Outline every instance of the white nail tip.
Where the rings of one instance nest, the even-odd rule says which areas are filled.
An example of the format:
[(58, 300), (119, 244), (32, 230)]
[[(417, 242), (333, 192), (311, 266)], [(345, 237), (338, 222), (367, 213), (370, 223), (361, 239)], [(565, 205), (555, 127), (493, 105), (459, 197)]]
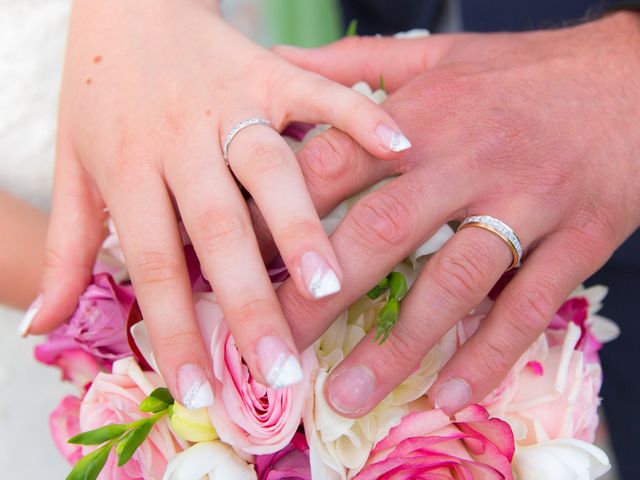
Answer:
[(27, 336), (35, 318), (39, 312), (42, 302), (42, 297), (38, 297), (32, 304), (26, 312), (23, 318), (19, 324), (17, 330), (18, 336), (23, 337)]
[(267, 381), (272, 388), (278, 389), (288, 387), (298, 383), (303, 379), (303, 371), (296, 357), (290, 354), (281, 353), (277, 358), (266, 377)]
[(214, 396), (210, 385), (206, 381), (205, 383), (195, 384), (185, 393), (183, 400), (183, 405), (188, 409), (196, 409), (210, 407), (214, 402)]
[(400, 152), (408, 149), (412, 146), (410, 142), (407, 137), (402, 134), (398, 132), (393, 132), (391, 140), (389, 147), (393, 152)]
[(333, 294), (339, 292), (341, 288), (340, 282), (334, 271), (330, 269), (319, 268), (314, 275), (309, 284), (309, 290), (315, 299), (320, 299)]
[(203, 371), (199, 366), (191, 364), (181, 366), (178, 372), (178, 387), (181, 398), (181, 403), (188, 409), (197, 409), (211, 406), (214, 402), (214, 397), (212, 389)]

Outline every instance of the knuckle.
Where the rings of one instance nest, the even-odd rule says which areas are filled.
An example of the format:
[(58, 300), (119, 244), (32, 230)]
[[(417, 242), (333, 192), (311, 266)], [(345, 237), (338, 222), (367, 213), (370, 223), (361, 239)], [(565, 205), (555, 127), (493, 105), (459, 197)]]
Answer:
[(318, 235), (322, 233), (321, 227), (317, 222), (312, 219), (308, 219), (303, 219), (293, 220), (280, 231), (276, 235), (289, 244), (295, 244), (307, 239), (317, 238)]
[(134, 257), (132, 274), (134, 277), (136, 288), (156, 287), (160, 285), (173, 283), (179, 280), (182, 274), (183, 268), (181, 262), (172, 255), (167, 252), (148, 250), (140, 253)]
[(401, 330), (401, 323), (398, 323), (387, 341), (385, 342), (380, 364), (380, 366), (388, 371), (384, 372), (394, 377), (398, 376), (398, 370), (403, 371), (410, 371), (417, 367), (421, 358), (427, 353), (417, 352), (415, 335), (410, 332)]
[(158, 352), (159, 357), (162, 358), (166, 353), (170, 353), (175, 356), (176, 352), (193, 352), (195, 346), (202, 344), (202, 338), (196, 331), (183, 331), (167, 332), (154, 339), (154, 345)]
[(221, 207), (211, 207), (203, 211), (196, 216), (194, 220), (194, 225), (197, 233), (196, 235), (199, 240), (204, 251), (209, 252), (216, 249), (222, 244), (233, 243), (247, 234), (248, 228), (248, 222), (241, 213)]
[(246, 172), (244, 176), (248, 176), (251, 179), (259, 179), (265, 175), (269, 175), (276, 174), (290, 165), (290, 158), (291, 152), (287, 151), (287, 147), (276, 142), (262, 141), (254, 141), (247, 146), (246, 153), (246, 158), (252, 160), (246, 165), (251, 167)]
[(545, 286), (545, 283), (539, 280), (536, 284), (526, 285), (511, 294), (507, 295), (504, 301), (509, 316), (508, 320), (510, 329), (514, 334), (518, 336), (518, 340), (529, 343), (531, 339), (536, 337), (546, 326), (556, 309), (556, 306), (551, 293), (553, 291), (550, 286)]
[(306, 179), (309, 183), (313, 184), (338, 181), (345, 178), (348, 174), (354, 170), (357, 153), (357, 148), (353, 141), (347, 136), (343, 134), (331, 134), (328, 132), (311, 141), (308, 145), (299, 152), (298, 159)]
[(510, 346), (502, 340), (495, 338), (491, 341), (485, 342), (482, 347), (479, 355), (476, 357), (480, 363), (478, 371), (484, 378), (499, 379), (504, 377), (509, 368), (509, 362), (506, 354)]
[(231, 308), (229, 312), (230, 318), (243, 324), (247, 322), (254, 322), (258, 321), (263, 322), (265, 318), (273, 318), (281, 315), (276, 303), (272, 300), (267, 298), (254, 298)]
[(371, 194), (360, 201), (352, 210), (352, 223), (360, 242), (377, 250), (381, 247), (395, 247), (404, 245), (410, 240), (414, 233), (415, 228), (414, 213), (405, 206), (405, 199), (401, 198), (397, 193), (389, 191), (379, 191)]
[(474, 305), (478, 296), (483, 293), (487, 282), (488, 274), (487, 258), (493, 258), (482, 253), (482, 247), (476, 246), (469, 248), (463, 247), (454, 252), (445, 252), (441, 255), (436, 255), (433, 260), (433, 267), (432, 274), (435, 282), (448, 298), (456, 302), (461, 302), (465, 305)]

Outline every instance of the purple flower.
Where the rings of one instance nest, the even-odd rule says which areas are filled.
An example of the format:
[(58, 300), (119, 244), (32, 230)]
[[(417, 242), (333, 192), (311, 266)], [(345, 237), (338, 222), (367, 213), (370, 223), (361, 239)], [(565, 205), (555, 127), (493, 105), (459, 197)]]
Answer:
[(265, 455), (260, 455), (256, 457), (256, 469), (258, 480), (310, 480), (311, 476), (309, 456), (309, 448), (306, 440), (304, 434), (297, 431), (288, 446), (276, 453)]
[[(61, 368), (66, 379), (73, 379), (75, 370), (86, 369), (87, 360), (92, 359), (85, 355), (69, 355), (83, 352), (91, 356), (99, 366), (109, 369), (114, 361), (132, 354), (127, 339), (127, 320), (132, 305), (135, 299), (132, 287), (117, 285), (109, 273), (100, 273), (93, 276), (93, 281), (80, 298), (76, 310), (70, 319), (51, 333), (47, 338), (47, 342), (36, 347), (35, 355), (38, 360), (49, 365), (55, 365)], [(69, 365), (68, 359), (73, 357), (86, 359)]]

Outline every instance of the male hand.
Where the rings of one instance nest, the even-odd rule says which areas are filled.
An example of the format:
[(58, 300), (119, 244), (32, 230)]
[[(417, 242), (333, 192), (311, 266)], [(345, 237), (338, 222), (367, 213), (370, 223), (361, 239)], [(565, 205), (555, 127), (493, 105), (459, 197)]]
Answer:
[[(517, 34), (436, 35), (421, 39), (349, 38), (315, 51), (280, 47), (276, 51), (292, 62), (349, 85), (361, 79), (375, 85), (381, 73), (391, 94), (385, 105), (415, 146), (396, 162), (378, 162), (345, 134), (332, 130), (309, 143), (298, 155), (315, 203), (322, 215), (343, 198), (386, 176), (398, 173), (399, 177), (359, 201), (330, 238), (344, 273), (343, 289), (337, 296), (315, 303), (303, 297), (289, 280), (277, 292), (299, 348), (306, 347), (322, 334), (340, 312), (369, 289), (445, 222), (483, 213), (501, 219), (516, 231), (525, 249), (524, 263), (474, 335), (450, 360), (429, 393), (437, 406), (452, 414), (472, 402), (480, 401), (498, 384), (521, 355), (540, 334), (570, 291), (598, 269), (640, 223), (640, 14), (622, 12), (573, 28)], [(325, 392), (332, 407), (343, 416), (357, 417), (367, 413), (416, 368), (420, 360), (451, 327), (485, 297), (511, 263), (511, 252), (499, 238), (479, 228), (461, 230), (430, 260), (403, 303), (401, 316), (386, 344), (376, 345), (372, 331), (332, 373)]]

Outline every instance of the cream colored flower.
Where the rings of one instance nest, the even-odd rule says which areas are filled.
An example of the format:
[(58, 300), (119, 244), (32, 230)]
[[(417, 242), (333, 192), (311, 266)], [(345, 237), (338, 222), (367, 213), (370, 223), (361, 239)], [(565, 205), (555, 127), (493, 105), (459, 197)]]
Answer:
[[(439, 348), (434, 349), (423, 360), (419, 369), (392, 392), (369, 414), (359, 419), (350, 419), (337, 415), (326, 402), (323, 393), (324, 384), (331, 369), (340, 362), (375, 325), (378, 311), (384, 303), (383, 299), (372, 300), (364, 296), (335, 321), (333, 325), (316, 344), (316, 349), (320, 368), (314, 386), (314, 393), (306, 404), (303, 419), (310, 450), (311, 465), (313, 478), (344, 480), (352, 477), (360, 471), (365, 464), (374, 445), (388, 434), (391, 428), (398, 424), (403, 416), (410, 412), (412, 403), (421, 398), (435, 380), (436, 372), (441, 368), (443, 355)], [(413, 280), (415, 272), (406, 264), (400, 267)]]
[(573, 439), (563, 439), (561, 440), (553, 440), (526, 447), (517, 447), (512, 466), (514, 474), (516, 480), (590, 480), (595, 479), (610, 470), (610, 462), (604, 451), (589, 443)]

